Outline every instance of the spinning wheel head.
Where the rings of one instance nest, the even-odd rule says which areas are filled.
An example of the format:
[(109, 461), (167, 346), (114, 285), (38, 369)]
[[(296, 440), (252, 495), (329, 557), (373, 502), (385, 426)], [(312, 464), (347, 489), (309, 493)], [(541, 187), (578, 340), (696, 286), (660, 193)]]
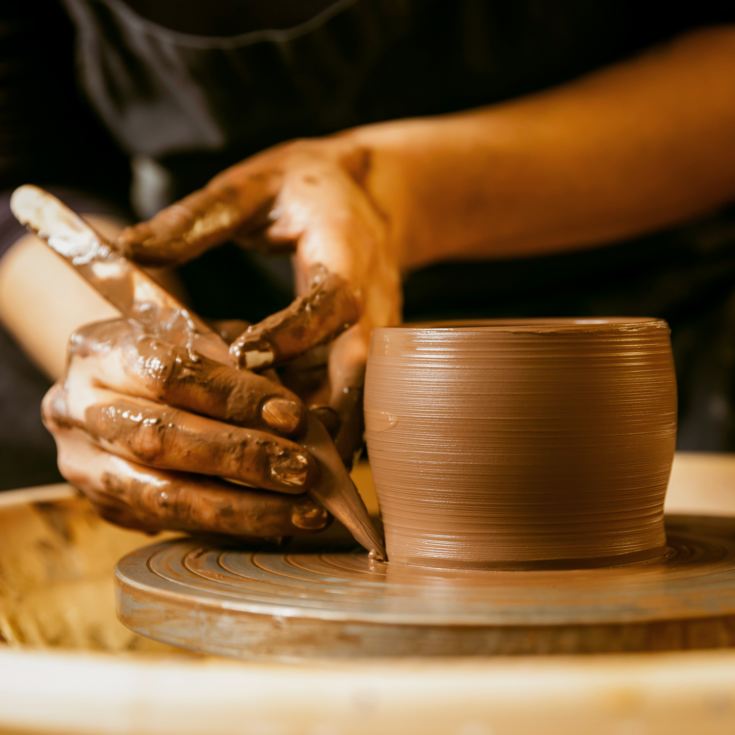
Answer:
[(190, 540), (176, 540), (143, 548), (122, 559), (116, 573), (118, 613), (124, 623), (138, 633), (197, 651), (244, 658), (285, 659), (374, 656), (532, 654), (656, 650), (723, 647), (735, 644), (735, 519), (677, 516), (668, 519), (669, 548), (660, 559), (607, 568), (521, 571), (457, 571), (425, 569), (373, 562), (363, 552), (316, 553), (294, 547), (289, 553), (224, 549)]

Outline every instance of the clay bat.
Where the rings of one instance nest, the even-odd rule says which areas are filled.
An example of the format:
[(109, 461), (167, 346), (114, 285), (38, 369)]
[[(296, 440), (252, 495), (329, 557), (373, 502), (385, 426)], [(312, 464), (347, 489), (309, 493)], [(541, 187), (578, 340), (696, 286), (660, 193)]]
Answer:
[[(27, 229), (40, 237), (58, 255), (126, 317), (136, 320), (153, 333), (160, 332), (163, 323), (167, 338), (186, 345), (192, 355), (200, 354), (223, 364), (233, 364), (229, 346), (209, 325), (167, 291), (143, 270), (123, 255), (82, 217), (49, 193), (38, 187), (27, 185), (14, 190), (10, 203), (13, 214)], [(328, 433), (317, 417), (309, 414), (305, 434), (300, 441), (317, 461), (320, 468), (319, 478), (309, 493), (341, 521), (359, 543), (380, 559), (385, 558), (383, 542)]]

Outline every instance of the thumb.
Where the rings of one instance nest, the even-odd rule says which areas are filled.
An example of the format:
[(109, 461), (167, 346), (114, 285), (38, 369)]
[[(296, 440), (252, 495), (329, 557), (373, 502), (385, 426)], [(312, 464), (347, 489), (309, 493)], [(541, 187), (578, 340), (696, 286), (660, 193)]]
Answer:
[(232, 238), (236, 233), (262, 225), (266, 221), (275, 193), (276, 173), (249, 172), (247, 164), (240, 164), (220, 174), (206, 186), (162, 210), (149, 220), (126, 228), (119, 235), (116, 242), (121, 251), (141, 263), (155, 265), (174, 265), (193, 259), (207, 250)]

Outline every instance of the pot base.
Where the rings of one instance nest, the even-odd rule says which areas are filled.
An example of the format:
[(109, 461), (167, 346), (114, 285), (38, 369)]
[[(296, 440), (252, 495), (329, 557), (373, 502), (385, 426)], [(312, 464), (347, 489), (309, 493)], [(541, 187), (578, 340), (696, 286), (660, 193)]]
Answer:
[(671, 551), (668, 546), (656, 548), (609, 556), (577, 559), (568, 559), (564, 558), (544, 560), (510, 561), (481, 561), (470, 563), (461, 563), (449, 561), (445, 559), (423, 558), (418, 557), (403, 559), (396, 561), (395, 557), (391, 557), (391, 562), (394, 566), (399, 564), (407, 566), (413, 569), (417, 568), (442, 571), (523, 571), (546, 570), (577, 570), (614, 567), (661, 560)]
[(537, 654), (718, 648), (735, 645), (735, 518), (673, 515), (667, 518), (668, 547), (661, 558), (626, 565), (600, 568), (517, 571), (432, 569), (372, 562), (365, 552), (320, 553), (295, 544), (286, 551), (245, 551), (182, 538), (134, 551), (119, 562), (116, 575), (118, 614), (124, 624), (141, 635), (200, 652), (252, 659), (293, 660), (312, 658)]

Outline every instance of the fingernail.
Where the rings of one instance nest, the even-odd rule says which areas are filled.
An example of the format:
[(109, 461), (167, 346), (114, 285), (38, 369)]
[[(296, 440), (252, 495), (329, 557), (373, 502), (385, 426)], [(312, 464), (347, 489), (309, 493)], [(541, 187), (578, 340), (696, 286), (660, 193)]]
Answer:
[(286, 487), (290, 487), (303, 488), (306, 484), (309, 477), (312, 464), (308, 455), (299, 452), (283, 451), (270, 459), (270, 471), (271, 479)]
[(296, 402), (288, 399), (280, 398), (270, 398), (263, 405), (261, 409), (261, 415), (263, 419), (268, 425), (277, 430), (286, 433), (293, 433), (297, 431), (303, 423), (304, 413), (303, 408)]
[(324, 528), (328, 523), (329, 519), (329, 515), (325, 509), (309, 500), (307, 500), (294, 506), (291, 518), (292, 525), (297, 528), (305, 530), (318, 530)]

